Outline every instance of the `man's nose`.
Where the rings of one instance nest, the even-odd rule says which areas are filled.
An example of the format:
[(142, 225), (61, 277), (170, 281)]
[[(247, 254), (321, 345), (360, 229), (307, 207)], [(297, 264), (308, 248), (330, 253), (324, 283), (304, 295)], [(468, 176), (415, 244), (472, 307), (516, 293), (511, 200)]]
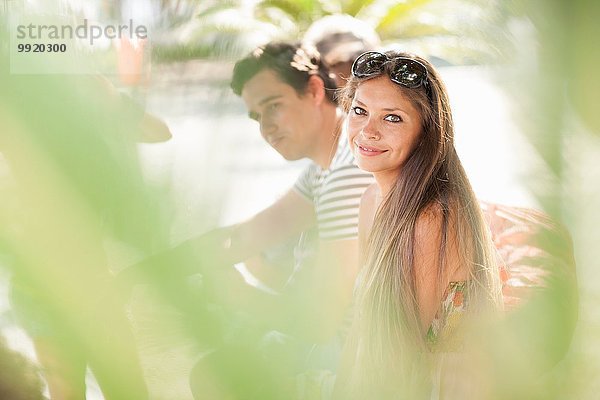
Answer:
[(262, 136), (266, 138), (275, 132), (277, 128), (276, 124), (273, 122), (271, 118), (267, 118), (261, 117), (260, 122), (260, 129)]

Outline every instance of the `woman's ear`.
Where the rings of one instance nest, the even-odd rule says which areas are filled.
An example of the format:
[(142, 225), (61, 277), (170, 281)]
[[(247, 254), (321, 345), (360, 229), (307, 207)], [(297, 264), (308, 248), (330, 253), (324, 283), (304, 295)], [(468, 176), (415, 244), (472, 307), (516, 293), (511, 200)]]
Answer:
[(316, 105), (320, 105), (324, 101), (326, 96), (325, 89), (324, 81), (317, 75), (311, 75), (308, 81), (307, 87), (306, 94), (310, 96), (314, 99)]

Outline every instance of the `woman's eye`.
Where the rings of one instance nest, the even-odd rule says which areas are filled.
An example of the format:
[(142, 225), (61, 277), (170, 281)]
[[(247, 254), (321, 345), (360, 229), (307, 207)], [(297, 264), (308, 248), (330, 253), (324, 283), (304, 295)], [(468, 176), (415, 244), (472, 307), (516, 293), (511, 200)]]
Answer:
[(384, 120), (395, 123), (398, 122), (402, 122), (402, 118), (399, 116), (394, 114), (390, 114), (386, 116), (385, 115)]
[(363, 109), (363, 108), (356, 106), (352, 108), (352, 111), (357, 115), (367, 115), (366, 110)]

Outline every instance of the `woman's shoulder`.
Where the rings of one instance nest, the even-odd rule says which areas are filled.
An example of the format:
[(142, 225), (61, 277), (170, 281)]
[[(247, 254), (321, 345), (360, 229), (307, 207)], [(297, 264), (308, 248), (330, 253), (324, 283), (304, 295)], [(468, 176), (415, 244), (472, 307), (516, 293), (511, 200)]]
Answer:
[(415, 222), (415, 239), (429, 240), (434, 239), (440, 240), (441, 236), (444, 215), (442, 206), (436, 202), (432, 202), (425, 206), (418, 215)]
[(446, 282), (466, 280), (468, 275), (468, 266), (463, 262), (461, 262), (459, 247), (459, 241), (456, 223), (451, 212), (444, 213), (443, 205), (436, 202), (432, 202), (425, 207), (419, 214), (415, 223), (415, 246), (423, 253), (428, 254), (438, 253), (441, 247), (445, 249), (444, 261), (446, 265), (444, 272)]

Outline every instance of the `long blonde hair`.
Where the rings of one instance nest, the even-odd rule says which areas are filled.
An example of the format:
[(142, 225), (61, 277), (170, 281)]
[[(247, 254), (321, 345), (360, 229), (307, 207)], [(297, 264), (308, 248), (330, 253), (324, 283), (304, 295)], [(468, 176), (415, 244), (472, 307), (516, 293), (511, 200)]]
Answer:
[[(431, 64), (420, 57), (390, 50), (386, 54), (390, 60), (400, 56), (420, 61), (428, 70), (427, 85), (412, 89), (397, 85), (422, 116), (422, 130), (420, 142), (402, 167), (397, 181), (378, 209), (369, 238), (365, 269), (362, 274), (358, 291), (356, 316), (338, 382), (344, 389), (343, 398), (373, 398), (398, 397), (396, 388), (403, 385), (403, 390), (427, 379), (426, 373), (415, 366), (428, 358), (424, 331), (421, 326), (416, 295), (416, 279), (414, 267), (415, 232), (416, 221), (424, 210), (431, 207), (442, 214), (442, 230), (439, 250), (438, 287), (444, 290), (446, 268), (447, 246), (451, 239), (457, 244), (460, 265), (468, 265), (469, 275), (468, 286), (469, 306), (472, 310), (495, 309), (499, 304), (499, 282), (493, 246), (481, 209), (455, 150), (452, 116), (445, 86)], [(367, 79), (352, 76), (341, 95), (341, 105), (348, 112), (358, 86)], [(385, 64), (383, 73), (389, 76), (396, 62), (390, 61)]]

